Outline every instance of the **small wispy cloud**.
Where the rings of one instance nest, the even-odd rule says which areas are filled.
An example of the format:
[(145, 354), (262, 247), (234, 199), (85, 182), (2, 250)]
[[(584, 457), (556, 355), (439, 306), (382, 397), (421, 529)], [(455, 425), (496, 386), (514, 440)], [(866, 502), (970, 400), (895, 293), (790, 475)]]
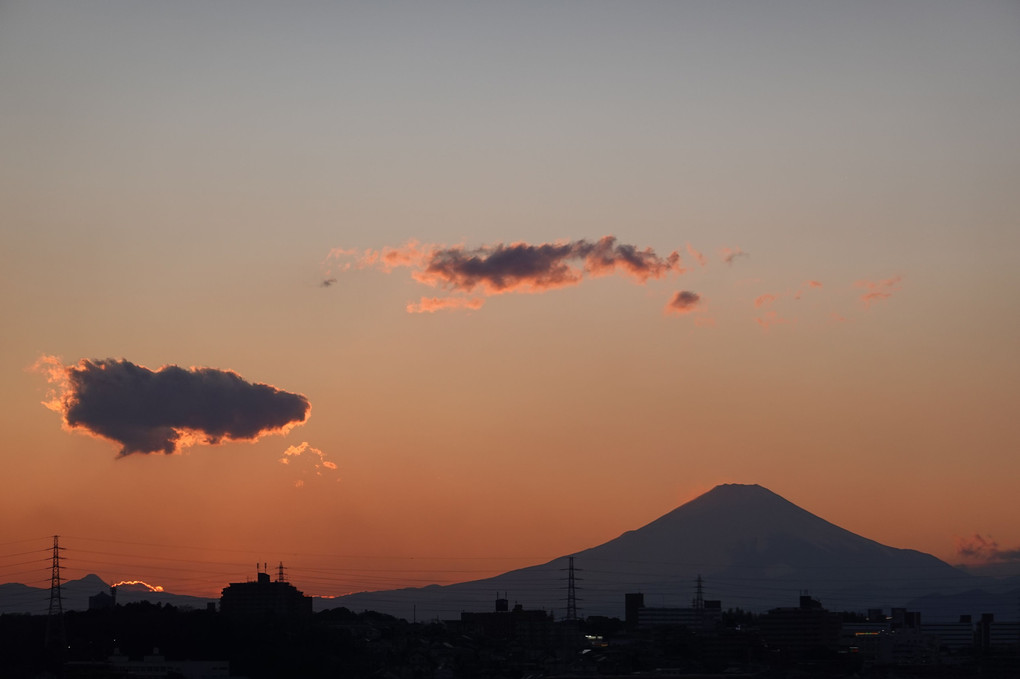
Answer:
[(807, 280), (802, 285), (794, 294), (793, 297), (796, 300), (800, 300), (806, 291), (814, 289), (820, 289), (824, 286), (822, 283), (816, 280)]
[(890, 297), (901, 288), (902, 276), (897, 276), (887, 279), (878, 281), (862, 280), (855, 282), (854, 286), (865, 290), (860, 299), (867, 307), (876, 302), (882, 301)]
[(778, 298), (778, 296), (774, 294), (763, 294), (756, 298), (753, 305), (757, 308), (765, 307), (775, 302)]
[(1007, 562), (1020, 561), (1020, 548), (1010, 549), (1001, 549), (997, 541), (989, 537), (985, 537), (976, 533), (972, 536), (964, 538), (956, 538), (957, 554), (964, 559), (988, 563), (995, 562)]
[(444, 298), (436, 297), (423, 297), (417, 302), (408, 303), (406, 309), (410, 313), (432, 313), (443, 310), (454, 310), (463, 309), (476, 310), (481, 308), (484, 304), (484, 299), (479, 297), (466, 298), (464, 297), (448, 297)]
[(686, 249), (689, 255), (702, 267), (706, 266), (708, 263), (708, 258), (699, 251), (694, 248), (688, 243), (686, 245)]
[[(281, 464), (290, 466), (293, 461), (306, 455), (310, 462), (305, 472), (314, 476), (321, 477), (332, 472), (336, 472), (338, 468), (337, 464), (327, 459), (325, 453), (321, 450), (312, 446), (306, 441), (298, 445), (292, 445), (287, 448), (279, 460)], [(304, 479), (298, 479), (295, 483), (295, 487), (301, 487), (305, 485)]]
[(677, 291), (667, 304), (664, 311), (668, 314), (688, 314), (699, 310), (701, 306), (701, 296), (693, 291)]
[(762, 316), (755, 318), (756, 322), (764, 331), (768, 331), (772, 326), (789, 323), (789, 320), (780, 316), (778, 312), (770, 310), (768, 311)]
[(731, 248), (725, 247), (720, 249), (720, 256), (723, 262), (729, 265), (732, 265), (735, 259), (739, 257), (746, 257), (750, 255), (744, 252), (739, 248)]

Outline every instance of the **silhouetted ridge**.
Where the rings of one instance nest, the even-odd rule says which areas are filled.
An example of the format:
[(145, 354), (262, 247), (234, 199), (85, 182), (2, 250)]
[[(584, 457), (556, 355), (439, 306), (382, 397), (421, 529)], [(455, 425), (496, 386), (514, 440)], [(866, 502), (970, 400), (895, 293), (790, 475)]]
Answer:
[[(600, 545), (573, 554), (577, 567), (583, 570), (579, 594), (583, 614), (622, 615), (624, 592), (643, 592), (649, 605), (689, 606), (696, 577), (703, 576), (707, 597), (722, 600), (724, 606), (758, 610), (794, 605), (805, 590), (833, 609), (861, 610), (905, 605), (908, 600), (934, 592), (953, 592), (976, 586), (972, 577), (930, 555), (912, 550), (890, 547), (847, 531), (801, 508), (761, 485), (725, 484), (716, 487), (647, 524)], [(463, 610), (489, 610), (493, 591), (509, 591), (513, 599), (528, 607), (555, 609), (565, 606), (564, 556), (547, 563), (509, 572), (492, 578), (454, 585), (354, 595), (333, 601), (356, 610), (374, 607), (397, 616), (410, 616), (414, 606), (419, 616), (455, 617)]]

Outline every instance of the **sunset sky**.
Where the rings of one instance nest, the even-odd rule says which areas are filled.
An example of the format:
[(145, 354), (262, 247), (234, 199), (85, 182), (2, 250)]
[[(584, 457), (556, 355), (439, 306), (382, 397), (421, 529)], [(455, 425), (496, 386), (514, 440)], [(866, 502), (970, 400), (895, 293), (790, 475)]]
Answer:
[(225, 583), (254, 576), (256, 562), (285, 563), (295, 584), (311, 595), (475, 579), (589, 548), (643, 525), (722, 482), (757, 483), (851, 531), (893, 546), (923, 550), (950, 562), (1020, 559), (1020, 38), (1017, 2), (522, 2), (516, 3), (236, 2), (30, 2), (0, 3), (0, 455), (0, 581), (49, 585), (45, 548), (60, 533), (68, 578), (141, 579), (177, 592), (216, 596)]

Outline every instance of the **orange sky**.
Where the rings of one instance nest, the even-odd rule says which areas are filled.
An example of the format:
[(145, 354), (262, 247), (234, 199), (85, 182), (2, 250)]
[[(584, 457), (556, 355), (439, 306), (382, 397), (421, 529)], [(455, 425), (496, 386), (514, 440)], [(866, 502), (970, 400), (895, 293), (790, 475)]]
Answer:
[[(992, 2), (821, 7), (814, 3), (642, 4), (639, 12), (611, 3), (490, 7), (311, 6), (299, 14), (256, 2), (242, 15), (224, 6), (13, 2), (0, 9), (0, 143), (1, 404), (0, 580), (48, 585), (46, 547), (60, 533), (68, 578), (93, 573), (207, 596), (254, 573), (255, 562), (285, 563), (295, 584), (313, 595), (473, 579), (589, 548), (646, 523), (721, 482), (758, 483), (844, 528), (893, 546), (920, 549), (957, 564), (961, 539), (977, 560), (1020, 547), (1015, 519), (1020, 475), (1015, 417), (1020, 391), (1019, 273), (1020, 95), (1016, 5)], [(31, 367), (44, 355), (63, 361), (122, 359), (154, 371), (165, 365), (211, 368), (308, 398), (311, 416), (285, 434), (118, 457), (123, 444), (62, 429), (60, 414), (43, 407), (54, 385)], [(492, 255), (510, 248), (530, 253), (572, 245), (569, 255), (497, 283)], [(615, 237), (612, 264), (588, 246)], [(658, 266), (651, 275), (625, 258), (635, 252)]]

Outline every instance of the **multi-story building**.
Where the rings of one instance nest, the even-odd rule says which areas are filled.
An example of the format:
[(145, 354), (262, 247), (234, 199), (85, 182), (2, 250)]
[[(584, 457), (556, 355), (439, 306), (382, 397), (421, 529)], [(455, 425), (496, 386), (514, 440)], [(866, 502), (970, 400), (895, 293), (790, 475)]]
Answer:
[(807, 651), (818, 648), (838, 649), (841, 628), (840, 614), (831, 612), (823, 608), (820, 602), (808, 596), (801, 596), (799, 607), (781, 608), (773, 609), (760, 617), (758, 623), (762, 637), (769, 646), (792, 658), (802, 657)]
[(281, 577), (272, 582), (268, 573), (259, 571), (257, 580), (240, 583), (232, 583), (221, 591), (220, 611), (225, 616), (238, 621), (261, 622), (276, 620), (296, 620), (310, 616), (312, 612), (312, 598), (305, 595)]

